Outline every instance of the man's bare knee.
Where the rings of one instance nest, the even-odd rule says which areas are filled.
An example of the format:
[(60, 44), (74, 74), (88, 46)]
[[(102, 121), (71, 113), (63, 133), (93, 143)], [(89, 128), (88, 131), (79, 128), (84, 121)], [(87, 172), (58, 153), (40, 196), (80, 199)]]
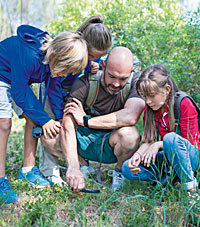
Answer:
[(124, 127), (115, 131), (111, 136), (109, 141), (111, 145), (111, 146), (115, 147), (114, 146), (119, 143), (124, 147), (131, 148), (139, 145), (140, 137), (140, 135), (136, 127)]

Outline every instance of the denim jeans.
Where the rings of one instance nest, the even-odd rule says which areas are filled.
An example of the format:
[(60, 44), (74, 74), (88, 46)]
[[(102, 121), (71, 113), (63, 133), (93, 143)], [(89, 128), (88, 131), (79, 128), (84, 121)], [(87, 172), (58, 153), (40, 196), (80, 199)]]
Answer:
[[(198, 167), (199, 163), (199, 150), (193, 146), (190, 142), (172, 131), (164, 136), (163, 141), (163, 150), (168, 160), (168, 164), (173, 168), (179, 178), (181, 183), (184, 187), (184, 189), (191, 189), (198, 186), (198, 183), (194, 175), (194, 171), (196, 171)], [(122, 169), (122, 173), (126, 178), (130, 180), (153, 181), (159, 181), (161, 177), (162, 173), (161, 168), (163, 168), (165, 172), (168, 168), (160, 163), (160, 165), (156, 164), (149, 167), (148, 168), (140, 164), (139, 167), (142, 170), (136, 174), (132, 174), (128, 166), (128, 159), (123, 164)], [(160, 153), (159, 151), (157, 155), (157, 160), (161, 162)]]

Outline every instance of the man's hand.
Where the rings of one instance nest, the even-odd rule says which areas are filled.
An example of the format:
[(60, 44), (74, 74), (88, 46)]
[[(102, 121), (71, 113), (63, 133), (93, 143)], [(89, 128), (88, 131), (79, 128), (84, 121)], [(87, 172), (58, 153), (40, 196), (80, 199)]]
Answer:
[(73, 99), (74, 102), (69, 103), (65, 106), (64, 113), (67, 114), (72, 114), (75, 120), (78, 125), (84, 126), (83, 117), (85, 114), (86, 116), (85, 110), (84, 112), (82, 104), (78, 99), (74, 98)]
[(85, 188), (84, 176), (83, 175), (79, 169), (69, 168), (71, 167), (69, 167), (66, 173), (66, 179), (67, 183), (71, 189), (75, 192), (79, 192), (81, 189)]
[(129, 161), (128, 164), (129, 169), (130, 169), (133, 174), (137, 174), (140, 170), (140, 168), (138, 168), (139, 163), (140, 165), (141, 159), (141, 155), (137, 152), (136, 152)]
[(60, 122), (56, 121), (55, 121), (53, 119), (49, 120), (46, 124), (45, 123), (42, 127), (44, 135), (44, 138), (47, 139), (47, 137), (53, 138), (54, 137), (59, 133), (61, 126)]
[(98, 72), (99, 70), (99, 64), (97, 62), (91, 61), (90, 63), (91, 73), (94, 74)]

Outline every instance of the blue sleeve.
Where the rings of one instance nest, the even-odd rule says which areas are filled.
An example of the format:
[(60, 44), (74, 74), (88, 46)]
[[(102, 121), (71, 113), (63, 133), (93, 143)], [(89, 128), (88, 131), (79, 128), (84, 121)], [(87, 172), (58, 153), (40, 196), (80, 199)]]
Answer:
[(61, 78), (57, 77), (58, 78), (51, 78), (48, 90), (48, 96), (52, 110), (54, 114), (56, 119), (61, 119), (63, 116), (63, 98), (61, 84)]
[(39, 101), (29, 86), (29, 82), (31, 75), (34, 71), (38, 73), (38, 77), (40, 78), (39, 67), (41, 67), (38, 60), (37, 59), (30, 50), (26, 50), (21, 48), (21, 45), (18, 46), (14, 48), (13, 47), (10, 58), (11, 74), (11, 95), (18, 106), (23, 110), (25, 114), (37, 124), (42, 126), (43, 125), (51, 119), (48, 115), (44, 110), (41, 103)]
[(92, 61), (88, 60), (88, 62), (84, 70), (84, 74), (87, 74), (91, 72), (90, 63)]
[[(85, 75), (91, 72), (90, 63), (92, 61), (88, 60), (88, 63), (84, 70), (84, 73)], [(100, 58), (94, 59), (94, 63), (95, 62), (99, 63), (101, 58), (102, 57), (98, 57)]]
[(94, 59), (94, 62), (100, 63), (101, 57), (100, 57), (96, 59)]
[[(63, 77), (62, 76), (61, 81), (62, 86), (72, 86), (72, 85), (76, 80), (77, 79), (81, 76), (79, 75), (85, 74), (85, 75), (91, 72), (90, 63), (92, 61), (88, 60), (88, 62), (84, 70), (84, 74), (83, 71), (80, 71), (80, 72), (73, 75), (74, 74), (70, 73), (65, 77)], [(98, 57), (100, 58), (94, 59), (95, 62), (99, 63), (101, 58), (102, 57)], [(67, 94), (67, 92), (62, 91), (63, 95), (64, 98)]]

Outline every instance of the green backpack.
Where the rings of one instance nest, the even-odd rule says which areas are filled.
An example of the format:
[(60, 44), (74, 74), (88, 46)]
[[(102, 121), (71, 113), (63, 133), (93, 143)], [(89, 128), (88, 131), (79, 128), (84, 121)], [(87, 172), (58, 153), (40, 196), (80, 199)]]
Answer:
[[(95, 74), (89, 74), (89, 82), (90, 86), (89, 87), (89, 91), (88, 96), (85, 103), (85, 107), (86, 109), (90, 109), (93, 114), (98, 115), (100, 114), (94, 110), (93, 106), (95, 102), (98, 95), (100, 83), (100, 75), (102, 71), (99, 71)], [(133, 55), (133, 72), (132, 72), (126, 85), (120, 93), (121, 93), (121, 99), (123, 104), (125, 104), (127, 98), (130, 92), (131, 87), (131, 83), (134, 73), (139, 74), (141, 73), (141, 63), (137, 57)], [(102, 69), (102, 61), (104, 61), (107, 59), (107, 55), (106, 55), (100, 59), (100, 69)]]
[[(102, 71), (99, 71), (95, 74), (89, 74), (89, 91), (88, 96), (85, 103), (85, 107), (86, 109), (90, 109), (94, 104), (98, 95), (100, 83), (100, 76)], [(121, 101), (122, 99), (123, 104), (125, 104), (127, 98), (130, 92), (131, 87), (131, 83), (134, 73), (132, 72), (129, 78), (127, 83), (124, 88), (120, 91), (121, 97)]]
[(174, 100), (174, 115), (175, 119), (176, 129), (177, 134), (181, 134), (180, 130), (180, 126), (179, 121), (181, 114), (180, 107), (181, 101), (184, 99), (182, 98), (188, 97), (192, 102), (194, 106), (195, 106), (198, 113), (198, 119), (199, 133), (200, 131), (200, 110), (199, 108), (193, 99), (188, 95), (184, 92), (183, 91), (179, 91), (175, 93)]

